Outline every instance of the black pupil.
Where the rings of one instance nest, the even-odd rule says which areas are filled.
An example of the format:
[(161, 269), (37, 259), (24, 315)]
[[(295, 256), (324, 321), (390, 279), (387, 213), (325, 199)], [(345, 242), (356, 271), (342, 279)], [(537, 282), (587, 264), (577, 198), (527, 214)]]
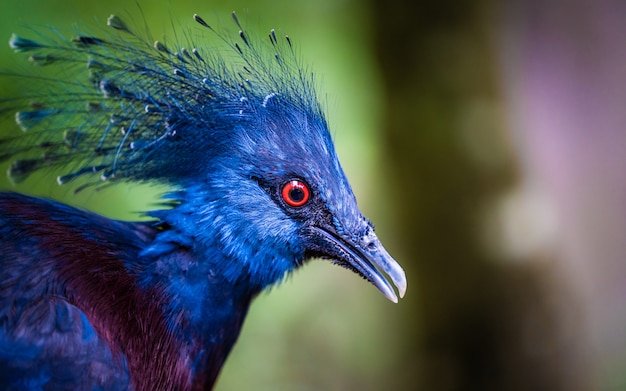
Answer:
[(296, 203), (300, 202), (304, 199), (305, 195), (304, 191), (300, 188), (296, 187), (292, 189), (291, 189), (289, 193), (289, 196), (292, 201)]

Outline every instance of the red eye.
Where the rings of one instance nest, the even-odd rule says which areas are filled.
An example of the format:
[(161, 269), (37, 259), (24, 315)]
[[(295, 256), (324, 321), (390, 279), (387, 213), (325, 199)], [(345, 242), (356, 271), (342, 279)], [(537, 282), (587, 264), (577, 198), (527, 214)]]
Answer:
[(306, 184), (301, 181), (297, 180), (291, 180), (284, 185), (282, 189), (282, 196), (284, 201), (289, 205), (293, 207), (298, 207), (302, 206), (308, 202), (310, 195), (310, 191)]

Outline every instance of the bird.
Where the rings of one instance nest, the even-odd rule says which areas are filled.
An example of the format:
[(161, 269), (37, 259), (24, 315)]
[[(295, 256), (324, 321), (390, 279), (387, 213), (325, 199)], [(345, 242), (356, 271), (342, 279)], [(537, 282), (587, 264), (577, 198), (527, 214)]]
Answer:
[(18, 134), (0, 138), (0, 161), (10, 161), (8, 176), (16, 184), (38, 171), (79, 193), (121, 183), (157, 183), (168, 187), (157, 205), (136, 221), (117, 220), (59, 202), (11, 191), (0, 192), (0, 388), (6, 390), (211, 390), (240, 332), (249, 307), (257, 294), (278, 283), (312, 258), (322, 258), (350, 270), (374, 285), (385, 297), (394, 302), (405, 295), (407, 283), (403, 268), (388, 254), (375, 233), (373, 224), (362, 214), (337, 155), (312, 72), (303, 66), (292, 39), (271, 30), (265, 39), (248, 34), (234, 11), (231, 15), (239, 33), (230, 35), (194, 14), (196, 28), (215, 37), (220, 49), (198, 47), (190, 33), (182, 44), (155, 40), (113, 13), (100, 35), (79, 32), (72, 39), (40, 32), (35, 39), (13, 34), (8, 42), (12, 49), (40, 67), (59, 69), (57, 74), (30, 72), (10, 74), (24, 81), (21, 96), (0, 99), (0, 114), (14, 115)]

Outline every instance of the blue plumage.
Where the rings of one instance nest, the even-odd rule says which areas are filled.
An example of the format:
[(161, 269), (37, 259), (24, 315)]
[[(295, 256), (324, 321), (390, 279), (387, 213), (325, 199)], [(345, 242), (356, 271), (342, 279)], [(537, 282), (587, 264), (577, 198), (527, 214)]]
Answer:
[[(289, 37), (278, 39), (272, 30), (265, 44), (249, 37), (233, 14), (240, 31), (237, 44), (216, 33), (240, 60), (232, 67), (212, 51), (169, 47), (160, 41), (151, 45), (118, 17), (112, 15), (107, 23), (115, 31), (103, 37), (81, 35), (70, 41), (31, 40), (14, 35), (9, 42), (14, 51), (31, 54), (30, 60), (41, 66), (62, 66), (71, 78), (43, 80), (46, 88), (0, 103), (2, 112), (15, 112), (15, 119), (25, 134), (0, 141), (0, 158), (14, 158), (8, 174), (15, 183), (40, 169), (57, 170), (60, 185), (82, 177), (89, 181), (78, 189), (123, 181), (161, 182), (172, 187), (161, 208), (146, 212), (153, 220), (140, 223), (115, 221), (54, 202), (12, 193), (0, 193), (0, 388), (17, 389), (210, 389), (236, 338), (251, 300), (264, 288), (277, 282), (312, 256), (324, 257), (363, 276), (394, 302), (398, 298), (383, 272), (393, 281), (402, 297), (407, 286), (403, 271), (380, 244), (369, 221), (363, 217), (338, 160), (311, 78), (299, 64)], [(201, 17), (193, 16), (202, 27), (213, 30)]]

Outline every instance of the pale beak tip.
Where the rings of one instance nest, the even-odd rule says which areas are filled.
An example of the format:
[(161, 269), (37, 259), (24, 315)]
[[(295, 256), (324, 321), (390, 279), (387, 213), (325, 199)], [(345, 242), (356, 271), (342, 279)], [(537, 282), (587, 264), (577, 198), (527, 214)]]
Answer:
[(396, 282), (396, 287), (397, 287), (400, 298), (403, 298), (405, 295), (407, 288), (407, 281), (405, 276), (403, 272), (403, 274), (402, 279), (398, 281), (394, 281)]

